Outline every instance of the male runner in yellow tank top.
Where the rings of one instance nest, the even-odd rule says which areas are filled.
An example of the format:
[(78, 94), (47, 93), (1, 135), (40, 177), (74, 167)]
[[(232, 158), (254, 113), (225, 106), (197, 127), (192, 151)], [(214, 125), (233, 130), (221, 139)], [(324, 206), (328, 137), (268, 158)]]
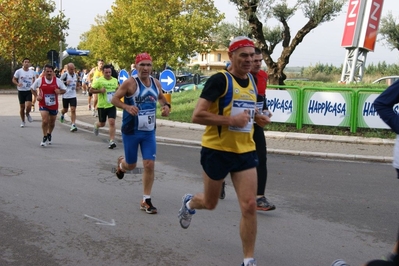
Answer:
[(235, 188), (241, 210), (240, 233), (244, 257), (243, 266), (256, 266), (254, 255), (255, 243), (257, 231), (256, 202), (257, 179), (256, 168), (258, 161), (253, 134), (253, 126), (254, 120), (261, 127), (270, 122), (270, 118), (256, 111), (257, 93), (255, 82), (250, 72), (255, 52), (253, 41), (246, 37), (241, 36), (232, 40), (229, 46), (229, 58), (231, 62), (231, 68), (227, 71), (223, 71), (215, 74), (208, 79), (198, 101), (197, 105), (193, 113), (192, 122), (207, 126), (202, 138), (201, 163), (203, 170), (204, 192), (193, 195), (189, 194), (184, 195), (182, 199), (182, 205), (178, 215), (181, 227), (187, 230), (196, 209), (206, 209), (211, 210), (216, 207), (224, 179), (229, 173)]
[[(93, 68), (89, 73), (87, 78), (88, 84), (89, 86), (88, 91), (90, 91), (91, 86), (98, 78), (103, 77), (103, 73), (104, 61), (101, 59), (100, 58), (97, 62), (97, 67)], [(93, 96), (93, 116), (98, 116), (97, 109), (98, 98), (97, 94), (93, 94), (89, 92), (88, 102), (89, 108), (90, 111), (91, 109), (91, 102)]]

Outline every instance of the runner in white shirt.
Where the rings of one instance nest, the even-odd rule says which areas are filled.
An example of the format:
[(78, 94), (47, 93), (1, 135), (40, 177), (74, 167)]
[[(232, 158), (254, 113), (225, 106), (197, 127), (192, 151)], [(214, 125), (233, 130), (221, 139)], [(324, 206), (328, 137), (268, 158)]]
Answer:
[(67, 72), (63, 73), (60, 79), (63, 81), (66, 86), (66, 93), (62, 95), (62, 100), (63, 108), (61, 111), (61, 115), (60, 120), (62, 124), (64, 121), (64, 116), (68, 111), (70, 105), (71, 108), (71, 127), (70, 131), (73, 132), (77, 131), (77, 128), (75, 124), (76, 118), (76, 108), (77, 104), (76, 89), (78, 81), (78, 76), (75, 72), (75, 65), (72, 63), (68, 63), (67, 66)]
[(21, 128), (25, 127), (25, 114), (28, 121), (32, 122), (33, 120), (30, 114), (32, 106), (32, 94), (30, 88), (34, 81), (36, 76), (33, 70), (29, 69), (30, 65), (30, 58), (24, 58), (22, 62), (23, 66), (15, 72), (12, 81), (17, 87), (18, 91), (18, 96), (20, 107), (20, 112), (21, 122), (20, 126)]

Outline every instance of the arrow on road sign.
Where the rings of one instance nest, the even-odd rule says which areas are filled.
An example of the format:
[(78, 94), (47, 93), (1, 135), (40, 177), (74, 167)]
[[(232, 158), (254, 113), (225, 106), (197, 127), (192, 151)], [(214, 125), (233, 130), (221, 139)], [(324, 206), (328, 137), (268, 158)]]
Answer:
[(166, 79), (161, 79), (161, 82), (166, 82), (168, 86), (174, 81), (170, 76), (169, 77), (168, 75)]

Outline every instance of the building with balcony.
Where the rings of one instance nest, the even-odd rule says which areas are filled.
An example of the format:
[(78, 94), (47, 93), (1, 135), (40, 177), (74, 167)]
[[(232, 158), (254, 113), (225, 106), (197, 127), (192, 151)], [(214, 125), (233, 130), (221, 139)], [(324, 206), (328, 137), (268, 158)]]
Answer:
[(199, 69), (204, 73), (212, 73), (225, 68), (227, 63), (228, 61), (229, 63), (228, 49), (224, 47), (221, 47), (207, 53), (200, 53), (190, 59), (190, 61), (188, 65), (188, 67), (192, 69), (196, 66), (199, 66)]

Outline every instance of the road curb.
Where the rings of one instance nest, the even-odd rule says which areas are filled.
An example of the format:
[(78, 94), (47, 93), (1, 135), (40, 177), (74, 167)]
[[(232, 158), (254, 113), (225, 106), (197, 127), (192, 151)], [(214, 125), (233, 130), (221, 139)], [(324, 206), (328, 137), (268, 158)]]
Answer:
[[(314, 152), (295, 150), (273, 149), (270, 148), (266, 151), (270, 154), (313, 157), (326, 159), (339, 160), (346, 160), (364, 162), (392, 163), (394, 157), (378, 156), (373, 156), (350, 154), (329, 153), (319, 152)], [(293, 133), (278, 132), (275, 136), (275, 138), (288, 138), (302, 140), (340, 141), (347, 142), (377, 145), (386, 144), (390, 144), (389, 142), (377, 141), (373, 139), (369, 142), (365, 141), (364, 138), (353, 137), (350, 139), (346, 138), (327, 135), (321, 135), (311, 136), (311, 134)], [(189, 129), (194, 130), (204, 130), (205, 126), (187, 123), (168, 121), (170, 120), (159, 120), (156, 121), (158, 126), (164, 126)], [(157, 142), (180, 145), (185, 145), (190, 146), (201, 147), (201, 141), (191, 140), (185, 140), (161, 136), (156, 136)], [(76, 121), (77, 128), (83, 128), (89, 131), (93, 130), (94, 126), (93, 124), (87, 123), (77, 120)], [(118, 128), (116, 131), (116, 138), (121, 141), (122, 139), (121, 132)], [(106, 134), (109, 127), (100, 128), (100, 133)], [(65, 122), (70, 122), (69, 117), (65, 117)], [(270, 134), (265, 133), (267, 138), (270, 138)], [(61, 125), (69, 126), (68, 124), (64, 123)]]

